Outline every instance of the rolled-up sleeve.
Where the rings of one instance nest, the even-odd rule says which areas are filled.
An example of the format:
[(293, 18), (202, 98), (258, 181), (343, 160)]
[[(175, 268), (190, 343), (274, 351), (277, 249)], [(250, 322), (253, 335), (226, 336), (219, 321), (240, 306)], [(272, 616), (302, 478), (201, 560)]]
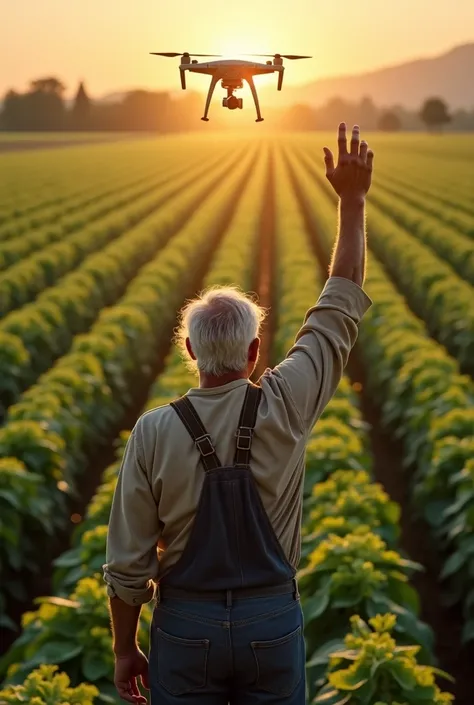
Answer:
[(130, 435), (124, 454), (113, 499), (107, 540), (106, 563), (103, 567), (108, 594), (112, 597), (116, 596), (131, 605), (139, 605), (153, 599), (155, 587), (154, 582), (158, 574), (157, 546), (160, 534), (157, 505), (145, 468), (139, 421)]
[(359, 322), (372, 303), (362, 288), (350, 280), (340, 277), (329, 277), (316, 305), (307, 312), (303, 325), (296, 337), (295, 343), (285, 359), (271, 372), (281, 377), (300, 416), (303, 426), (307, 431), (311, 429), (334, 394), (339, 383), (348, 360), (349, 354), (357, 339)]

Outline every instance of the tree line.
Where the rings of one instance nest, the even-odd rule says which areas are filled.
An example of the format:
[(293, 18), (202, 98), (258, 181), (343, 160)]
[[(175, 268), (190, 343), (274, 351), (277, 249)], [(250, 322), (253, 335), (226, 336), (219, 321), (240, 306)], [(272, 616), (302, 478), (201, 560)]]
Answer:
[[(122, 131), (173, 132), (198, 129), (203, 126), (197, 118), (203, 109), (203, 96), (189, 90), (178, 99), (172, 97), (169, 93), (140, 90), (129, 91), (113, 101), (95, 101), (90, 98), (83, 82), (80, 83), (73, 101), (69, 103), (64, 98), (66, 86), (56, 77), (48, 77), (32, 81), (27, 91), (21, 93), (10, 89), (5, 97), (0, 117), (0, 129), (10, 131)], [(366, 130), (381, 130), (389, 132), (427, 129), (433, 131), (439, 131), (448, 124), (451, 131), (474, 131), (474, 111), (459, 110), (450, 113), (448, 105), (439, 97), (428, 98), (418, 111), (411, 111), (400, 106), (384, 109), (377, 106), (370, 97), (364, 97), (358, 102), (348, 102), (340, 98), (334, 98), (321, 107), (299, 104), (283, 108), (264, 108), (268, 126), (294, 130), (327, 130), (342, 119), (363, 125)], [(232, 124), (226, 110), (214, 110), (212, 127), (219, 129)]]

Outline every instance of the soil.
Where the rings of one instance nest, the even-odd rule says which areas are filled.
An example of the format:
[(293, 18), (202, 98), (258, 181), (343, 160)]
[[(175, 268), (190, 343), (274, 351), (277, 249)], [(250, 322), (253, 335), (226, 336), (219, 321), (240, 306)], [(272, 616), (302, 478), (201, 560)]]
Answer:
[[(130, 388), (134, 390), (133, 404), (125, 411), (119, 422), (103, 440), (102, 445), (91, 450), (88, 456), (88, 461), (82, 477), (80, 498), (70, 504), (70, 516), (77, 514), (83, 516), (86, 508), (100, 483), (103, 471), (116, 460), (114, 443), (121, 431), (132, 428), (143, 409), (147, 401), (151, 385), (163, 369), (166, 356), (170, 348), (173, 331), (176, 321), (176, 316), (169, 330), (162, 339), (162, 343), (156, 352), (155, 363), (146, 377), (139, 377), (130, 383)], [(35, 609), (34, 599), (38, 596), (52, 594), (53, 560), (70, 547), (71, 534), (75, 524), (71, 524), (51, 540), (38, 547), (42, 556), (40, 574), (32, 577), (31, 573), (23, 571), (14, 576), (23, 587), (26, 593), (26, 599), (21, 601), (8, 600), (6, 614), (19, 626), (23, 612)], [(237, 207), (239, 200), (238, 196), (232, 200), (221, 221), (211, 252), (216, 252), (220, 241)], [(209, 259), (196, 269), (194, 280), (189, 290), (184, 293), (183, 301), (192, 296), (200, 289), (209, 266)], [(20, 633), (0, 628), (0, 656), (4, 653)], [(252, 162), (235, 193), (240, 194), (254, 163)]]

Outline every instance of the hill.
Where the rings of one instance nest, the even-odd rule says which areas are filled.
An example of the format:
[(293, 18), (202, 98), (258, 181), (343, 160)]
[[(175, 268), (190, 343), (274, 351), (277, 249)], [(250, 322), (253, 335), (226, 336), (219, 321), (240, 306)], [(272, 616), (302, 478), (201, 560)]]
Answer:
[[(303, 103), (319, 106), (336, 97), (342, 97), (350, 101), (358, 101), (364, 96), (370, 96), (376, 104), (381, 106), (402, 105), (409, 109), (419, 108), (420, 104), (429, 96), (439, 96), (448, 102), (451, 108), (474, 108), (474, 43), (459, 46), (437, 57), (420, 59), (366, 73), (321, 79), (302, 86), (293, 87), (286, 85), (284, 102), (288, 104)], [(275, 91), (265, 88), (265, 97), (269, 102), (274, 103)], [(281, 106), (281, 98), (277, 101)]]

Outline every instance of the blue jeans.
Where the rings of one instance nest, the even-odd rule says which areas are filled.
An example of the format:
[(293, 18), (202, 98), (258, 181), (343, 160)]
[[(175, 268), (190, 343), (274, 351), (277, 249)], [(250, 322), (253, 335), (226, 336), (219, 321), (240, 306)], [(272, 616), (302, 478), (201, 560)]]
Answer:
[(305, 705), (305, 648), (303, 634), (303, 619), (299, 600), (288, 594), (234, 600), (230, 608), (223, 602), (169, 598), (161, 601), (155, 608), (151, 632), (150, 671), (151, 705)]

